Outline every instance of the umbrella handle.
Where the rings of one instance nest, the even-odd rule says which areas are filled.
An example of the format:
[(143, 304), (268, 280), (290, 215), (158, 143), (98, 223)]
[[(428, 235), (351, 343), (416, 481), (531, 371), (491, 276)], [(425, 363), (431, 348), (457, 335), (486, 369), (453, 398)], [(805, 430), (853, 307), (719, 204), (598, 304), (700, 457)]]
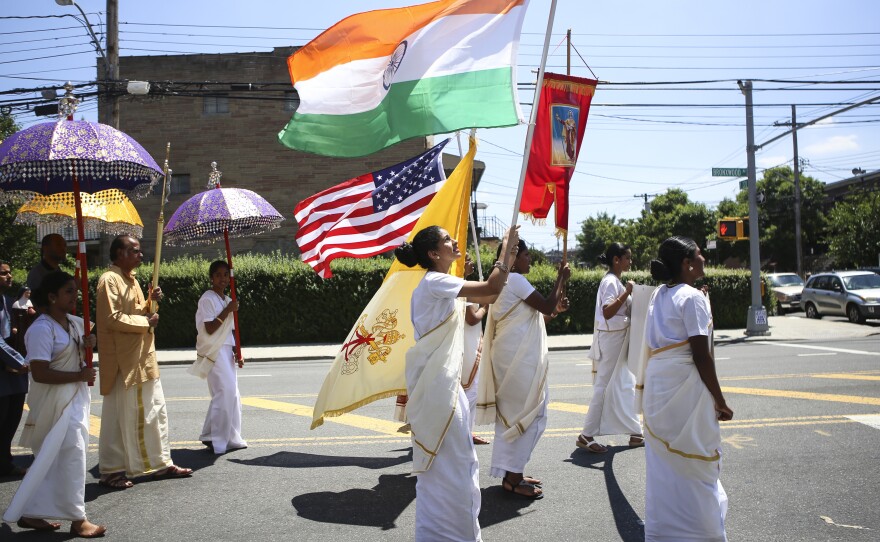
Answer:
[[(230, 289), (232, 301), (237, 303), (237, 296), (233, 266), (228, 231), (227, 227), (224, 231), (224, 237), (227, 260), (230, 276)], [(244, 363), (241, 351), (241, 344), (239, 328), (238, 310), (233, 312), (235, 351), (235, 360), (239, 367), (242, 368)]]
[[(81, 288), (83, 306), (82, 306), (84, 333), (87, 338), (90, 334), (90, 313), (87, 262), (85, 250), (85, 239), (83, 218), (79, 180), (75, 168), (75, 163), (71, 160), (71, 168), (73, 175), (73, 184), (74, 200), (77, 223), (78, 246), (77, 261), (77, 266), (80, 272)], [(93, 352), (91, 347), (87, 342), (85, 346), (85, 363), (88, 368), (92, 368), (93, 364)], [(95, 381), (89, 381), (88, 385), (93, 386)]]

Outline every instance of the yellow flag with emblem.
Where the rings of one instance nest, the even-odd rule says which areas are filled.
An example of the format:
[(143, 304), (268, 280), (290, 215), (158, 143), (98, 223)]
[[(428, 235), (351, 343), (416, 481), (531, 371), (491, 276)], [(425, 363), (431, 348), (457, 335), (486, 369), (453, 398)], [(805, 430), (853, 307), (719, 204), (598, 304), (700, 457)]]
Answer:
[[(312, 429), (322, 425), (325, 417), (339, 416), (377, 400), (406, 393), (405, 368), (405, 353), (415, 342), (410, 313), (410, 301), (414, 290), (426, 272), (420, 268), (409, 268), (395, 260), (388, 272), (381, 286), (363, 311), (342, 345), (322, 386), (313, 410)], [(473, 164), (477, 141), (471, 136), (467, 153), (426, 208), (407, 239), (410, 243), (417, 232), (429, 226), (436, 225), (447, 230), (452, 237), (466, 244)], [(462, 257), (451, 266), (449, 273), (462, 278), (464, 269), (464, 251)]]

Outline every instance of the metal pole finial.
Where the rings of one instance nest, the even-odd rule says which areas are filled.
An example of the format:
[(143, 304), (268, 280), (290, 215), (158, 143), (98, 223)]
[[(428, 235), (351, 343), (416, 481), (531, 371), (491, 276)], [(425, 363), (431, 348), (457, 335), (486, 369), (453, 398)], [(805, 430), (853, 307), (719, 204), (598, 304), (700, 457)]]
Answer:
[(59, 117), (71, 120), (76, 110), (80, 100), (73, 95), (74, 87), (72, 83), (68, 81), (63, 87), (65, 91), (65, 93), (59, 101)]
[(211, 165), (212, 170), (209, 176), (208, 188), (220, 188), (220, 179), (222, 176), (222, 172), (217, 169), (217, 162), (212, 162)]

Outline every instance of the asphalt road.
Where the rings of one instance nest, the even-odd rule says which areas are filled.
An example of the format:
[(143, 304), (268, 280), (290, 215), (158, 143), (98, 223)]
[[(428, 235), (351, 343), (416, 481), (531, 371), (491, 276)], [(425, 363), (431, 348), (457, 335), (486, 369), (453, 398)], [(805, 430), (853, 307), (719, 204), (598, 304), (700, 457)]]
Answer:
[[(197, 440), (208, 402), (206, 383), (186, 374), (183, 366), (161, 369), (168, 406), (174, 462), (197, 470), (191, 479), (140, 483), (120, 493), (98, 487), (96, 467), (87, 478), (86, 507), (91, 520), (108, 525), (108, 540), (201, 540), (405, 541), (414, 538), (415, 480), (409, 474), (409, 441), (391, 421), (392, 400), (379, 401), (310, 432), (311, 406), (329, 365), (329, 361), (252, 363), (239, 374), (244, 406), (243, 432), (251, 447), (219, 457), (208, 454)], [(729, 495), (728, 534), (731, 541), (775, 541), (880, 540), (880, 337), (853, 340), (810, 342), (748, 342), (717, 345), (719, 376), (736, 419), (722, 425), (724, 464), (721, 479)], [(588, 454), (574, 446), (592, 392), (584, 350), (551, 353), (551, 402), (548, 428), (526, 472), (543, 479), (547, 498), (534, 502), (509, 497), (488, 474), (492, 445), (477, 447), (482, 469), (483, 506), (480, 518), (485, 540), (602, 541), (643, 541), (644, 485), (644, 451), (625, 447), (626, 436), (599, 439), (614, 446), (607, 455)], [(0, 526), (1, 540), (65, 540), (69, 534), (18, 534), (17, 526)], [(0, 478), (0, 507), (8, 504), (19, 482)], [(101, 401), (94, 391), (93, 435), (100, 430)], [(88, 465), (97, 464), (97, 438), (92, 438)], [(19, 463), (30, 461), (22, 449)]]

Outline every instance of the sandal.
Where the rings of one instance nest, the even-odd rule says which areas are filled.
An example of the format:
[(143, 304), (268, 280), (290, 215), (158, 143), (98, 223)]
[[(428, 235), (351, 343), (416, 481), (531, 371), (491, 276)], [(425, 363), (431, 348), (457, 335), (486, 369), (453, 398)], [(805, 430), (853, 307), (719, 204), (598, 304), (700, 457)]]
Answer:
[(526, 482), (530, 484), (539, 488), (542, 488), (542, 484), (541, 480), (525, 475), (524, 474), (523, 478)]
[(154, 480), (160, 480), (178, 478), (186, 478), (191, 476), (194, 470), (187, 468), (182, 468), (175, 465), (172, 465), (154, 474), (150, 477)]
[[(502, 486), (503, 490), (512, 494), (518, 497), (530, 500), (541, 500), (544, 496), (542, 490), (535, 485), (526, 481), (524, 477), (519, 483), (514, 484), (505, 476), (502, 480)], [(530, 493), (525, 493), (516, 491), (520, 487), (532, 489)]]
[(576, 443), (577, 447), (584, 449), (592, 453), (602, 454), (607, 452), (607, 448), (593, 439), (586, 437), (582, 435), (579, 435)]
[(487, 440), (474, 434), (472, 434), (472, 438), (473, 444), (478, 445), (487, 445), (491, 442)]
[(629, 444), (628, 444), (630, 448), (645, 447), (645, 441), (644, 436), (640, 435), (631, 435), (630, 437)]
[(62, 524), (55, 522), (49, 522), (42, 519), (25, 517), (21, 517), (16, 523), (17, 526), (22, 529), (29, 529), (37, 531), (51, 531), (58, 530)]
[(99, 486), (105, 487), (110, 489), (121, 490), (127, 489), (133, 487), (133, 482), (127, 478), (124, 472), (120, 472), (116, 473), (110, 474), (98, 481)]

